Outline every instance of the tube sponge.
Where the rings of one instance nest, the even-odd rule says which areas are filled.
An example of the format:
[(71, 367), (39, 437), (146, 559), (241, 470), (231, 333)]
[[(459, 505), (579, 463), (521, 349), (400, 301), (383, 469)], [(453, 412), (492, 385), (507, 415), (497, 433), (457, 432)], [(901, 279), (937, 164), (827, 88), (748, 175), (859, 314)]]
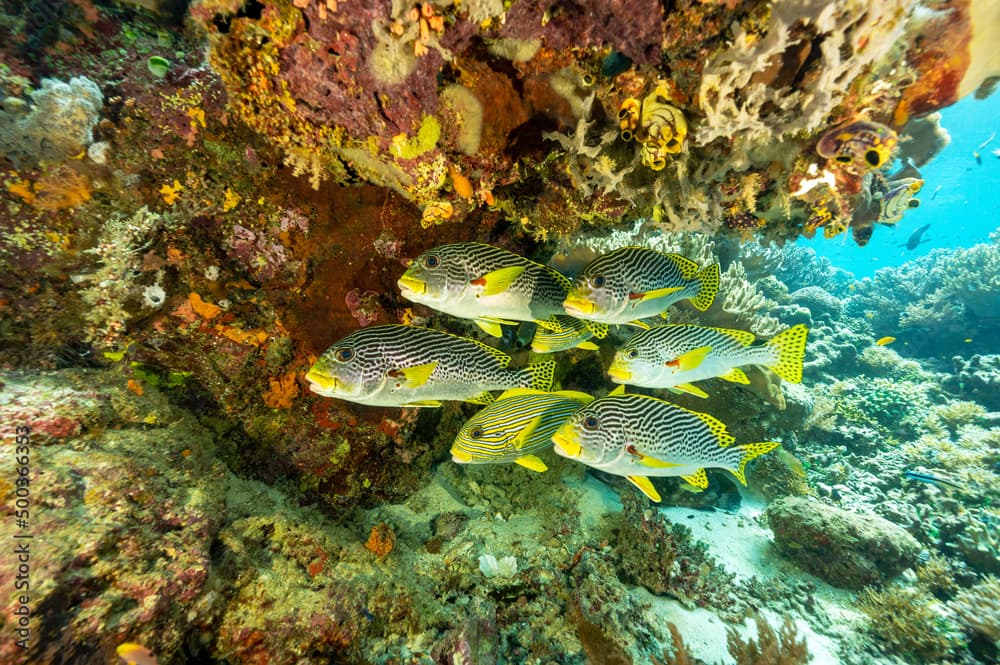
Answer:
[(93, 141), (93, 128), (98, 121), (103, 102), (103, 96), (99, 87), (86, 77), (74, 77), (68, 83), (53, 79), (42, 79), (40, 88), (30, 94), (31, 105), (17, 98), (0, 99), (0, 154), (19, 164), (32, 165), (40, 161), (57, 162), (82, 151)]

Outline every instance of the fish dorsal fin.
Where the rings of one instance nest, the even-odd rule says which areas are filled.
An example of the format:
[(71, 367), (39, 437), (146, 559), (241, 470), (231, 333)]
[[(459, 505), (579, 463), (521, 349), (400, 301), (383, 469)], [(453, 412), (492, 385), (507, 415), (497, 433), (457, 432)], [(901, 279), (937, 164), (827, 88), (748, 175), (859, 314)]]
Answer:
[(608, 396), (618, 396), (625, 395), (626, 386), (623, 384), (619, 384), (618, 386), (608, 393)]
[(683, 383), (671, 387), (671, 389), (675, 391), (692, 395), (703, 399), (709, 397), (708, 393), (689, 383)]
[(405, 377), (405, 387), (411, 389), (419, 387), (425, 384), (429, 379), (437, 365), (437, 360), (431, 362), (413, 366), (390, 372), (390, 376), (401, 376)]
[[(490, 354), (498, 363), (500, 367), (505, 368), (509, 365), (511, 358), (508, 354), (496, 348), (477, 340), (467, 340), (479, 346), (483, 350)], [(476, 323), (480, 323), (478, 319)]]
[(712, 350), (712, 346), (703, 346), (691, 350), (684, 353), (672, 360), (667, 362), (666, 365), (682, 372), (693, 370), (701, 365), (705, 358)]
[(658, 503), (662, 500), (660, 495), (647, 477), (634, 475), (630, 475), (625, 477), (649, 498), (653, 501)]
[(753, 332), (732, 329), (709, 327), (709, 329), (734, 339), (742, 345), (747, 346), (753, 343), (756, 338)]
[(593, 335), (599, 339), (604, 339), (608, 333), (608, 324), (592, 321), (586, 321), (586, 326), (593, 334)]
[(500, 338), (503, 334), (502, 329), (500, 324), (493, 320), (481, 318), (477, 318), (475, 321), (476, 325), (489, 335), (495, 337)]
[(644, 330), (650, 330), (650, 325), (638, 319), (628, 322), (629, 324), (640, 328)]
[(708, 486), (708, 479), (705, 471), (703, 468), (697, 470), (695, 473), (681, 477), (691, 485), (702, 490), (706, 489)]
[(751, 383), (744, 371), (739, 368), (733, 368), (724, 374), (720, 374), (718, 378), (735, 383), (746, 384)]
[(710, 414), (693, 411), (682, 407), (677, 406), (675, 407), (695, 416), (705, 424), (716, 438), (721, 447), (727, 447), (735, 442), (735, 437), (728, 432), (725, 424)]
[(629, 299), (633, 301), (637, 300), (642, 301), (646, 301), (667, 296), (675, 293), (686, 287), (680, 286), (682, 287), (666, 287), (657, 289), (653, 289), (645, 292), (633, 292), (629, 294)]
[(489, 391), (484, 391), (474, 396), (464, 399), (464, 402), (482, 405), (487, 405), (493, 403), (495, 400), (494, 396)]
[(595, 399), (592, 395), (578, 391), (570, 390), (561, 390), (551, 394), (558, 395), (584, 403), (589, 403)]
[(564, 290), (566, 294), (572, 289), (573, 283), (563, 274), (550, 266), (541, 266), (544, 270), (548, 271)]
[(664, 254), (673, 261), (681, 273), (681, 276), (686, 280), (692, 279), (698, 274), (699, 266), (695, 261), (684, 256), (674, 253)]
[(510, 286), (525, 270), (526, 266), (511, 266), (492, 271), (470, 282), (473, 285), (483, 287), (483, 296), (492, 296), (506, 291)]
[(518, 464), (533, 471), (540, 473), (547, 471), (548, 467), (541, 459), (534, 455), (526, 455), (513, 460)]

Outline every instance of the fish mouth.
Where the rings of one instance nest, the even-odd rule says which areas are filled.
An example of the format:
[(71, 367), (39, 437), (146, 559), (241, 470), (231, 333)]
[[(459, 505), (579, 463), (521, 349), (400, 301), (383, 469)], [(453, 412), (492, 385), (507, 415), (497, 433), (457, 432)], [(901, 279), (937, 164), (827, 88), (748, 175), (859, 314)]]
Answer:
[(425, 293), (426, 289), (426, 282), (422, 280), (412, 278), (404, 275), (398, 279), (397, 283), (402, 292), (408, 292), (419, 295)]
[(336, 377), (330, 376), (311, 368), (305, 375), (306, 380), (310, 383), (310, 390), (315, 393), (326, 396), (334, 395), (343, 390), (344, 386)]
[(616, 382), (621, 383), (626, 383), (631, 380), (632, 372), (626, 369), (612, 365), (607, 371), (608, 375)]
[(472, 462), (472, 455), (468, 452), (459, 448), (453, 447), (450, 452), (451, 452), (453, 462), (461, 464), (466, 464)]
[(573, 434), (560, 431), (553, 435), (552, 440), (554, 444), (554, 448), (556, 453), (569, 458), (576, 458), (580, 456), (582, 448)]
[(566, 312), (571, 315), (578, 314), (590, 315), (594, 313), (596, 309), (596, 304), (591, 300), (584, 298), (570, 296), (563, 302), (563, 306)]

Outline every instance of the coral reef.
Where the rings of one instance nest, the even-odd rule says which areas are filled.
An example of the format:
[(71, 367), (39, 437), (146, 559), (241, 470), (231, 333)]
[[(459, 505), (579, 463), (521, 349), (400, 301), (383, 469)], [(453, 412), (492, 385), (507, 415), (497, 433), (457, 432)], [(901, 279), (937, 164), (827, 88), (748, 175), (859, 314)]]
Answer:
[(858, 607), (869, 617), (869, 629), (883, 641), (884, 646), (905, 655), (908, 661), (918, 663), (930, 660), (938, 661), (948, 656), (964, 642), (955, 622), (949, 619), (941, 606), (929, 593), (918, 587), (887, 586), (883, 589), (867, 588), (858, 595)]
[(875, 515), (860, 515), (826, 505), (814, 499), (795, 497), (785, 497), (774, 502), (768, 507), (766, 515), (774, 535), (774, 542), (780, 552), (807, 570), (834, 585), (852, 589), (859, 589), (867, 585), (887, 581), (915, 563), (921, 548), (918, 542), (901, 528)]

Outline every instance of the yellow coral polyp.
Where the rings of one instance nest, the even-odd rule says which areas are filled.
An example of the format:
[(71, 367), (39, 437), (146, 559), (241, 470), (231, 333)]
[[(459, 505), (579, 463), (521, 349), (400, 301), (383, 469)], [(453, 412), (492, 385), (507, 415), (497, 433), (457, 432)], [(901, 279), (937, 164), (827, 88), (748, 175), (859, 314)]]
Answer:
[(639, 116), (641, 106), (639, 100), (632, 98), (628, 98), (621, 103), (618, 115), (622, 140), (629, 141), (633, 138), (639, 123)]
[[(653, 170), (661, 170), (665, 168), (667, 155), (676, 154), (681, 151), (688, 131), (685, 117), (678, 108), (669, 103), (670, 90), (666, 82), (660, 81), (652, 92), (641, 100), (638, 116), (638, 127), (635, 131), (635, 136), (642, 144), (641, 156), (643, 164)], [(631, 121), (630, 115), (634, 107), (627, 99), (619, 113), (620, 124)]]
[(423, 228), (427, 228), (433, 225), (441, 223), (452, 216), (454, 212), (453, 206), (450, 202), (444, 201), (430, 203), (426, 208), (424, 208), (422, 216), (421, 224)]

